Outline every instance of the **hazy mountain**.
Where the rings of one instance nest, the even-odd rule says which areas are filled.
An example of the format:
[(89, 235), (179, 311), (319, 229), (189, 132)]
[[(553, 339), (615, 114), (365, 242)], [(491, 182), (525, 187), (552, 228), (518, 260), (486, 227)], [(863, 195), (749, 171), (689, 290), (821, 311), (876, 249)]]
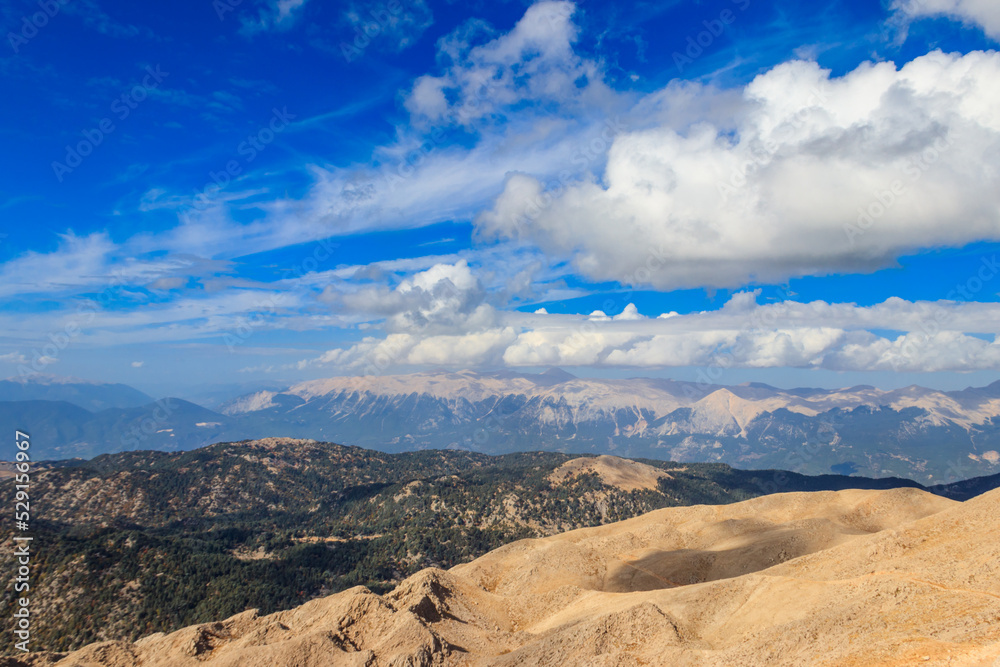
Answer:
[(16, 377), (0, 381), (0, 402), (41, 400), (48, 401), (64, 401), (91, 411), (97, 411), (109, 408), (128, 408), (137, 407), (153, 402), (153, 398), (138, 390), (127, 385), (90, 382), (80, 379), (37, 374), (23, 378)]
[(140, 449), (187, 450), (213, 442), (270, 437), (299, 437), (345, 442), (390, 452), (451, 448), (492, 454), (541, 450), (675, 460), (724, 462), (742, 468), (777, 468), (812, 474), (862, 474), (875, 477), (902, 476), (930, 484), (1000, 473), (1000, 383), (950, 393), (914, 386), (888, 392), (867, 385), (841, 389), (781, 389), (754, 382), (738, 386), (700, 385), (663, 379), (582, 379), (555, 368), (543, 374), (454, 372), (430, 372), (396, 376), (341, 377), (300, 383), (280, 391), (271, 389), (249, 393), (219, 406), (219, 413), (176, 398), (137, 406), (88, 411), (64, 401), (0, 401), (0, 417), (39, 431), (35, 454), (40, 458), (88, 457), (102, 453)]
[(174, 398), (166, 398), (136, 407), (106, 409), (92, 412), (69, 402), (43, 400), (0, 402), (0, 421), (27, 432), (32, 436), (32, 455), (35, 460), (52, 459), (89, 458), (106, 453), (146, 449), (169, 451), (186, 450), (219, 441), (224, 424), (231, 421), (224, 416), (183, 400)]
[(253, 392), (218, 408), (233, 419), (231, 434), (249, 437), (255, 432), (328, 439), (393, 451), (433, 448), (459, 448), (495, 453), (543, 449), (665, 459), (724, 462), (743, 467), (773, 467), (815, 474), (831, 472), (905, 476), (925, 482), (948, 481), (1000, 472), (1000, 381), (984, 388), (945, 392), (914, 386), (886, 392), (867, 385), (841, 389), (780, 389), (757, 383), (736, 386), (704, 385), (661, 379), (583, 379), (555, 369), (539, 375), (513, 373), (431, 372), (397, 376), (341, 377), (300, 383), (285, 390)]

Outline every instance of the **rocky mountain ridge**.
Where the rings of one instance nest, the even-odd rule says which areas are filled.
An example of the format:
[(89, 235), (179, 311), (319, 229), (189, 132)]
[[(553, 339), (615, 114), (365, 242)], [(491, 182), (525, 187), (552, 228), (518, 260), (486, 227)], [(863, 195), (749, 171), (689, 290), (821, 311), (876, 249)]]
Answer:
[[(424, 567), (447, 569), (514, 541), (611, 523), (667, 507), (725, 504), (784, 491), (920, 488), (913, 480), (830, 475), (810, 477), (779, 470), (746, 471), (720, 464), (686, 463), (535, 452), (493, 456), (472, 452), (439, 450), (393, 454), (309, 440), (269, 438), (213, 445), (190, 452), (135, 451), (101, 456), (92, 460), (36, 464), (32, 474), (33, 537), (45, 547), (34, 565), (31, 595), (38, 616), (32, 630), (40, 646), (66, 651), (97, 640), (133, 640), (148, 634), (226, 617), (254, 606), (266, 614), (359, 585), (381, 595)], [(966, 499), (1000, 486), (1000, 476), (925, 489), (948, 499)], [(0, 567), (16, 568), (12, 550), (0, 551)], [(0, 615), (12, 613), (13, 593), (0, 600)], [(0, 539), (10, 541), (12, 526), (0, 530)]]
[(777, 467), (812, 474), (855, 471), (874, 476), (896, 475), (933, 483), (1000, 472), (1000, 383), (947, 393), (915, 386), (889, 391), (863, 386), (832, 390), (810, 389), (784, 390), (757, 383), (736, 386), (702, 385), (663, 379), (581, 379), (557, 369), (541, 374), (458, 372), (431, 372), (397, 376), (340, 377), (299, 383), (282, 392), (267, 391), (244, 396), (220, 408), (228, 416), (274, 427), (318, 428), (341, 439), (394, 451), (431, 447), (450, 447), (497, 453), (534, 448), (679, 460), (720, 461), (743, 467)]
[(6, 660), (7, 667), (114, 667), (186, 665), (265, 667), (329, 665), (388, 666), (648, 665), (780, 667), (798, 665), (960, 665), (992, 667), (1000, 657), (1000, 544), (995, 539), (1000, 513), (1000, 489), (961, 504), (912, 489), (777, 494), (727, 506), (668, 508), (614, 524), (512, 543), (450, 570), (424, 569), (381, 596), (361, 586), (265, 617), (253, 609), (220, 621), (152, 635), (135, 642), (104, 642), (67, 654), (35, 654)]
[(218, 442), (257, 438), (268, 435), (345, 442), (388, 452), (453, 449), (492, 454), (542, 450), (581, 454), (611, 454), (624, 457), (728, 463), (741, 468), (776, 468), (808, 474), (860, 474), (873, 477), (903, 476), (928, 485), (1000, 473), (1000, 383), (948, 393), (915, 386), (886, 392), (869, 386), (840, 389), (780, 389), (757, 383), (734, 386), (706, 385), (662, 379), (581, 379), (557, 369), (542, 374), (458, 372), (428, 372), (397, 376), (340, 377), (299, 383), (286, 389), (253, 392), (223, 404), (218, 412), (172, 397), (138, 407), (113, 407), (94, 412), (72, 403), (44, 400), (0, 401), (0, 418), (13, 423), (30, 423), (36, 432), (37, 458), (62, 459), (141, 449), (183, 451)]

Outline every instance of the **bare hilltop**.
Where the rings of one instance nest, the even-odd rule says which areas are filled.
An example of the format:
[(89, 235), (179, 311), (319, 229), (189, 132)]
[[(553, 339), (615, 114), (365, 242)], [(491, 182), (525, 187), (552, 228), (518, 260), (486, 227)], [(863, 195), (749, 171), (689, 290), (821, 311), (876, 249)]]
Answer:
[[(1, 666), (157, 667), (195, 665), (213, 667), (495, 665), (720, 665), (998, 665), (1000, 654), (1000, 489), (961, 503), (911, 488), (880, 491), (858, 490), (778, 494), (729, 505), (668, 508), (614, 524), (514, 542), (450, 570), (424, 569), (382, 596), (360, 586), (264, 617), (252, 609), (225, 620), (147, 636), (135, 642), (103, 642), (66, 654), (39, 653), (0, 661)], [(649, 471), (628, 470), (636, 478)]]

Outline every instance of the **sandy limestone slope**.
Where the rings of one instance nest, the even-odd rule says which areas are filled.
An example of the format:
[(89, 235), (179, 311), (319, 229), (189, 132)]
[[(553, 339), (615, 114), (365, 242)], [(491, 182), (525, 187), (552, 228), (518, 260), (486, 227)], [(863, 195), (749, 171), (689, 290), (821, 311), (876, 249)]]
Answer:
[(136, 642), (95, 644), (67, 656), (38, 654), (0, 665), (144, 666), (463, 665), (949, 665), (995, 666), (1000, 657), (1000, 489), (962, 504), (912, 489), (781, 494), (730, 505), (664, 509), (620, 523), (510, 544), (451, 571), (423, 570), (383, 597), (357, 588), (261, 618), (252, 610), (221, 622), (148, 637)]

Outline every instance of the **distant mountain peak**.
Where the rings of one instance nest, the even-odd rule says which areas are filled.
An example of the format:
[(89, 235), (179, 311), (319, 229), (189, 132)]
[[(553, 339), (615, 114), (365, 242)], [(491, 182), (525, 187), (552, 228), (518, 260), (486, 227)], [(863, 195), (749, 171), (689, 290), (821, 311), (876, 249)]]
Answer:
[(736, 386), (758, 389), (762, 389), (772, 391), (780, 391), (779, 389), (771, 385), (765, 383), (752, 381), (747, 381)]
[(558, 367), (551, 367), (539, 375), (540, 378), (544, 378), (551, 381), (558, 382), (564, 382), (578, 379), (578, 377)]
[(25, 384), (52, 385), (61, 385), (74, 384), (96, 386), (106, 386), (114, 384), (82, 379), (70, 376), (60, 376), (51, 374), (37, 373), (23, 376), (12, 376), (4, 379), (3, 381)]
[(12, 378), (0, 381), (0, 401), (20, 401), (31, 400), (64, 401), (91, 411), (98, 411), (109, 408), (130, 408), (152, 403), (154, 398), (126, 384), (97, 382), (64, 376), (37, 374), (23, 378)]

